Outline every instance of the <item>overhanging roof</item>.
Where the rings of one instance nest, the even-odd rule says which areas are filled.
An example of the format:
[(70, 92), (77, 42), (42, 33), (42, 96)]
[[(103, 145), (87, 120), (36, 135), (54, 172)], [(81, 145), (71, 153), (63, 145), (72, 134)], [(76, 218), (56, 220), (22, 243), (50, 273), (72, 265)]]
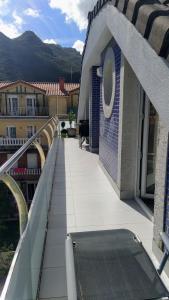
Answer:
[(89, 23), (83, 58), (79, 105), (78, 115), (78, 119), (85, 119), (85, 112), (90, 94), (91, 82), (90, 71), (93, 66), (98, 66), (102, 63), (101, 54), (113, 37), (121, 49), (124, 56), (135, 73), (138, 80), (155, 107), (161, 119), (169, 127), (169, 78), (169, 71), (168, 54), (169, 42), (167, 42), (169, 30), (169, 7), (155, 0), (115, 0), (99, 0), (93, 11), (89, 13)]

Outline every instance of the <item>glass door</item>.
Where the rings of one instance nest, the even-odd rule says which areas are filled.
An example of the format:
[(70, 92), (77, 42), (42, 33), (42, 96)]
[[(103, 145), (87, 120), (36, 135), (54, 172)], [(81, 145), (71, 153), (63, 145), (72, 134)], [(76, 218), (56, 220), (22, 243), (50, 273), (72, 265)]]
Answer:
[(157, 133), (158, 117), (157, 113), (154, 107), (149, 100), (147, 96), (145, 96), (145, 115), (143, 129), (143, 137), (142, 154), (142, 158), (141, 191), (141, 197), (144, 198), (154, 198), (155, 186), (155, 175), (156, 153)]
[(36, 115), (36, 99), (34, 98), (27, 98), (27, 115), (34, 116)]
[(7, 103), (7, 111), (9, 115), (13, 116), (17, 116), (18, 114), (18, 98), (16, 97), (9, 97)]
[(27, 137), (30, 138), (36, 133), (36, 126), (27, 126)]

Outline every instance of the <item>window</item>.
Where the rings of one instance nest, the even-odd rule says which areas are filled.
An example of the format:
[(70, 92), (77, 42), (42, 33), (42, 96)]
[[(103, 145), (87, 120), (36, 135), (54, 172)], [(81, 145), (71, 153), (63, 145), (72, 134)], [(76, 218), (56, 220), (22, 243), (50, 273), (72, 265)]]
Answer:
[(8, 126), (6, 129), (6, 133), (7, 137), (12, 138), (16, 138), (16, 127), (12, 126)]
[(36, 126), (27, 126), (27, 137), (30, 138), (36, 133)]
[(18, 100), (17, 96), (13, 95), (12, 95), (8, 97), (7, 100), (7, 112), (8, 114), (13, 116), (18, 115)]
[(29, 115), (31, 116), (35, 116), (36, 114), (36, 100), (35, 96), (31, 96), (27, 97), (27, 113), (28, 117)]
[(38, 167), (37, 154), (35, 153), (28, 153), (27, 156), (27, 168), (30, 169), (37, 169)]

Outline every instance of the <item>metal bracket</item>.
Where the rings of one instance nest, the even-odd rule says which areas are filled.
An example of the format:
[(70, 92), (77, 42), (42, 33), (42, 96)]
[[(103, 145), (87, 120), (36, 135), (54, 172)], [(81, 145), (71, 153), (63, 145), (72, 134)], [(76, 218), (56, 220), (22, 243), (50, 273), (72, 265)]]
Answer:
[(52, 144), (50, 135), (49, 134), (47, 130), (45, 129), (43, 129), (43, 131), (47, 139), (48, 145), (49, 150), (51, 145)]
[(45, 163), (45, 156), (42, 146), (36, 141), (34, 141), (33, 144), (35, 146), (39, 153), (41, 160), (41, 168), (42, 170)]
[(10, 190), (12, 193), (16, 201), (19, 213), (19, 219), (20, 231), (20, 235), (22, 235), (26, 227), (28, 218), (28, 213), (27, 204), (24, 196), (19, 186), (15, 180), (8, 174), (3, 174), (5, 175), (0, 176), (0, 180), (2, 180)]
[(54, 136), (54, 130), (51, 124), (48, 124), (49, 129), (50, 128), (52, 135), (52, 140)]

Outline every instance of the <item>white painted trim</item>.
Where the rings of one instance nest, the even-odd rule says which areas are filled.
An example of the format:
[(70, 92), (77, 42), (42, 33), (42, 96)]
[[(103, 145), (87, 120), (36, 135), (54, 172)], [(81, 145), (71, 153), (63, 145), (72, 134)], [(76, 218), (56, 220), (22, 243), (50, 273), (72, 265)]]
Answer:
[(89, 85), (89, 70), (94, 65), (100, 65), (101, 58), (101, 54), (113, 36), (121, 49), (124, 55), (134, 71), (138, 79), (160, 117), (167, 127), (169, 128), (169, 83), (169, 65), (165, 60), (158, 56), (148, 43), (126, 17), (121, 13), (109, 2), (99, 13), (95, 18), (92, 23), (90, 30), (83, 63), (81, 82), (79, 107), (78, 116), (79, 119), (83, 119), (86, 102), (88, 97)]
[[(102, 89), (101, 88), (102, 95), (103, 111), (106, 118), (110, 118), (112, 114), (115, 97), (116, 84), (115, 75), (115, 55), (112, 47), (108, 47), (108, 48), (105, 55), (103, 70), (103, 74)], [(111, 84), (112, 84), (111, 95), (111, 99), (109, 104), (110, 105), (106, 104), (105, 93), (105, 82), (107, 78), (105, 76), (107, 64), (111, 59), (112, 63), (112, 74), (110, 78), (108, 79), (112, 81)]]
[(149, 116), (150, 104), (145, 94), (146, 93), (143, 93), (143, 97), (146, 98), (142, 100), (145, 101), (144, 119), (143, 132), (143, 143), (142, 147), (143, 151), (142, 152), (142, 166), (141, 183), (141, 197), (146, 197), (146, 188), (147, 170), (147, 160), (148, 144), (149, 126)]
[(140, 197), (141, 192), (140, 181), (141, 163), (142, 147), (142, 128), (144, 115), (143, 114), (143, 91), (140, 85), (139, 90), (139, 116), (137, 125), (138, 129), (138, 137), (136, 142), (137, 144), (137, 157), (136, 164), (137, 174), (135, 182), (135, 195), (136, 197)]

